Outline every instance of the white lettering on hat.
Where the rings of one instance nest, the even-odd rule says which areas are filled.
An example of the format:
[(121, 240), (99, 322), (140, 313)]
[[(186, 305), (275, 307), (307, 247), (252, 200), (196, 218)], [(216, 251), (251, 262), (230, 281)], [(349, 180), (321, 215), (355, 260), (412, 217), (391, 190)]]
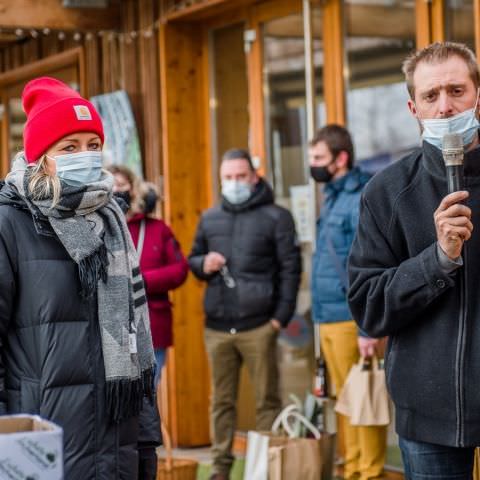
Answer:
[(75, 105), (73, 107), (75, 111), (76, 116), (78, 120), (92, 120), (92, 116), (90, 111), (88, 107), (84, 105)]

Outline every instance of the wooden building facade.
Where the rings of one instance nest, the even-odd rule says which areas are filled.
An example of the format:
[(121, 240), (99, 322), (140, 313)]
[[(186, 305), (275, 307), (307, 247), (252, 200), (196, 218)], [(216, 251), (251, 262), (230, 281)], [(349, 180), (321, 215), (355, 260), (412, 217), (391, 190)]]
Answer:
[[(200, 212), (214, 203), (218, 197), (218, 160), (225, 149), (235, 146), (249, 147), (260, 170), (273, 184), (278, 201), (292, 208), (293, 187), (308, 184), (305, 144), (316, 125), (335, 121), (362, 132), (357, 157), (370, 161), (392, 160), (412, 146), (418, 133), (414, 124), (400, 137), (395, 126), (404, 126), (401, 110), (406, 99), (402, 84), (401, 63), (407, 52), (436, 40), (451, 39), (467, 43), (480, 55), (480, 0), (463, 0), (449, 4), (444, 0), (320, 0), (110, 0), (108, 8), (66, 9), (59, 0), (18, 0), (9, 3), (0, 14), (0, 177), (7, 173), (13, 152), (21, 139), (22, 114), (19, 110), (19, 95), (26, 81), (38, 75), (55, 75), (77, 85), (82, 94), (88, 96), (123, 89), (127, 91), (134, 110), (141, 141), (146, 178), (163, 186), (163, 213), (187, 253), (190, 247)], [(192, 446), (209, 444), (208, 402), (209, 378), (203, 343), (202, 285), (191, 276), (185, 285), (174, 293), (175, 344), (168, 357), (168, 370), (162, 390), (164, 411), (177, 445)], [(379, 128), (385, 128), (385, 142), (395, 146), (386, 151), (376, 138)], [(308, 227), (305, 232), (305, 251), (309, 248)]]

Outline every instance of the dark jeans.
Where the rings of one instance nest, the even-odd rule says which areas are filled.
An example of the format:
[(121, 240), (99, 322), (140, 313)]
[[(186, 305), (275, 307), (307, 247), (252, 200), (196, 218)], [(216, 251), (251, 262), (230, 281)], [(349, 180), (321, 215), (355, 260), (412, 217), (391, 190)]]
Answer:
[(474, 460), (474, 448), (460, 448), (444, 446), (408, 440), (404, 438), (400, 438), (399, 443), (401, 449), (405, 472), (405, 480), (442, 480), (446, 479), (451, 480), (472, 480), (472, 475)]

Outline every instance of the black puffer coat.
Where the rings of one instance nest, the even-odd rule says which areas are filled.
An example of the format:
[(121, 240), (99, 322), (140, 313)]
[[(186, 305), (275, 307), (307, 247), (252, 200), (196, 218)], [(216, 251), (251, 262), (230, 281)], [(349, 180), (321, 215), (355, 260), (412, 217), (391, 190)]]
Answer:
[(80, 287), (76, 266), (45, 220), (40, 219), (34, 223), (32, 216), (20, 200), (15, 199), (9, 187), (0, 188), (0, 414), (35, 413), (60, 425), (64, 430), (65, 478), (69, 480), (136, 480), (138, 476), (138, 455), (151, 449), (145, 447), (158, 445), (160, 440), (157, 411), (146, 400), (140, 421), (138, 416), (114, 425), (109, 421), (105, 406), (105, 373), (95, 299), (86, 302), (79, 295)]
[[(204, 300), (207, 327), (228, 332), (232, 329), (239, 331), (255, 328), (274, 318), (286, 326), (294, 313), (301, 272), (301, 263), (300, 250), (296, 241), (294, 221), (289, 211), (273, 203), (273, 194), (266, 181), (260, 180), (249, 200), (239, 205), (232, 205), (224, 198), (221, 205), (208, 210), (202, 214), (189, 260), (190, 268), (198, 278), (209, 281)], [(228, 288), (220, 274), (206, 275), (203, 271), (203, 263), (205, 255), (212, 251), (220, 253), (227, 259), (227, 266), (237, 285), (233, 288)]]

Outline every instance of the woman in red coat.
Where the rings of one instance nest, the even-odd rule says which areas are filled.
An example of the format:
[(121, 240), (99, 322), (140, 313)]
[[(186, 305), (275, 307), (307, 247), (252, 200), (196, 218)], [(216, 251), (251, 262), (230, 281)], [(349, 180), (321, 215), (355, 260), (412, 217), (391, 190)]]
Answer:
[(113, 166), (108, 169), (113, 173), (115, 180), (114, 192), (116, 196), (122, 198), (129, 206), (127, 213), (127, 223), (135, 246), (140, 258), (140, 267), (145, 285), (151, 325), (151, 330), (157, 365), (156, 384), (160, 378), (161, 370), (165, 362), (166, 350), (172, 343), (172, 305), (169, 299), (168, 292), (178, 287), (185, 281), (188, 271), (188, 264), (170, 228), (161, 220), (153, 218), (148, 214), (154, 210), (157, 198), (154, 188), (146, 183), (141, 183), (128, 168), (121, 166)]

